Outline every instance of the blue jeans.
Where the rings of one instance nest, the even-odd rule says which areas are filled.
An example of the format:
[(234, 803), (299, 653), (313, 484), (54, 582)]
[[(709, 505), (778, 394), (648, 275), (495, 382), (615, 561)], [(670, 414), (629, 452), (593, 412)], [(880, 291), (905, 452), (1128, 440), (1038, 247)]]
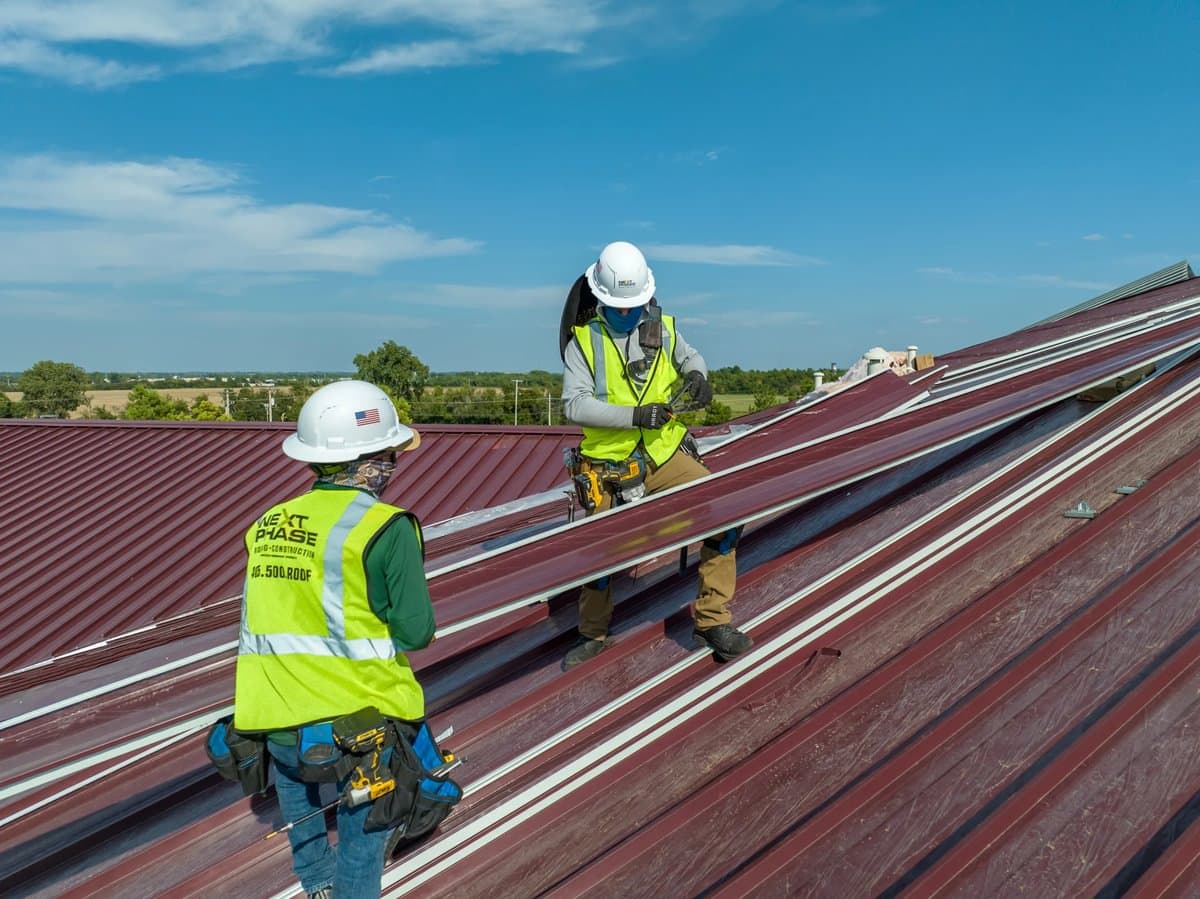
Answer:
[[(294, 871), (306, 892), (310, 893), (332, 885), (336, 899), (379, 899), (384, 861), (383, 854), (388, 832), (363, 833), (363, 824), (372, 806), (369, 801), (356, 807), (338, 805), (337, 816), (338, 843), (336, 850), (330, 846), (327, 836), (324, 815), (316, 815), (292, 828), (288, 833), (292, 849)], [(275, 787), (285, 821), (292, 822), (322, 807), (319, 784), (302, 782), (299, 777), (297, 748), (268, 742), (268, 747), (276, 763)], [(344, 781), (337, 785), (339, 792), (346, 785)]]

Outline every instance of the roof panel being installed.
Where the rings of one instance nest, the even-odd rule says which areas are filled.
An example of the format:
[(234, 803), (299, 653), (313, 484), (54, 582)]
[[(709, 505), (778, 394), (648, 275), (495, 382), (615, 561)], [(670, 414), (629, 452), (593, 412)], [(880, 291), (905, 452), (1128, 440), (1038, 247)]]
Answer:
[[(432, 527), (428, 567), (440, 638), (414, 657), (436, 732), (451, 726), (466, 797), (439, 831), (406, 850), (385, 871), (385, 896), (1191, 896), (1200, 892), (1200, 608), (1194, 600), (1200, 526), (1200, 278), (1088, 308), (938, 359), (936, 369), (899, 379), (891, 372), (703, 433), (713, 477), (588, 520), (567, 521), (560, 450), (578, 438), (568, 430), (431, 429), (391, 499), (416, 509)], [(198, 735), (232, 697), (232, 601), (17, 674), (11, 661), (0, 671), (0, 892), (24, 895), (298, 895), (286, 844), (261, 838), (281, 822), (274, 801), (240, 797), (207, 769)], [(213, 465), (214, 476), (187, 484), (133, 478), (117, 463), (37, 502), (17, 488), (0, 495), (34, 565), (4, 567), (8, 659), (39, 658), (29, 645), (53, 617), (39, 619), (34, 596), (87, 606), (76, 582), (99, 597), (91, 632), (83, 625), (58, 643), (95, 638), (106, 615), (128, 626), (182, 609), (177, 599), (200, 590), (220, 599), (240, 568), (240, 529), (257, 507), (303, 487), (278, 458), (279, 428), (80, 427), (50, 421), (0, 425), (0, 446), (60, 455), (83, 442), (113, 445), (111, 458), (237, 460), (234, 470), (277, 477), (258, 492), (254, 478), (224, 492), (231, 467)], [(694, 596), (697, 543), (708, 533), (744, 524), (734, 618), (756, 638), (746, 656), (723, 666), (693, 649), (689, 603)], [(615, 570), (614, 647), (566, 675), (558, 664), (574, 637), (574, 584)], [(100, 507), (119, 542), (102, 563), (75, 565), (45, 534)], [(455, 510), (443, 530), (421, 508)], [(169, 527), (189, 510), (194, 531)]]

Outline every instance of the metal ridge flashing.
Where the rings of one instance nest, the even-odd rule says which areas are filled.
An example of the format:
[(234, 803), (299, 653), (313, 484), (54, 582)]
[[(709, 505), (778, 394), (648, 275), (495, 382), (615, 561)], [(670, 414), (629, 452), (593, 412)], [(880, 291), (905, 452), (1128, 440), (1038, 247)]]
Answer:
[(1034, 323), (1029, 327), (1055, 322), (1084, 311), (1112, 302), (1193, 278), (1194, 274), (1188, 261), (1184, 259), (1123, 285)]

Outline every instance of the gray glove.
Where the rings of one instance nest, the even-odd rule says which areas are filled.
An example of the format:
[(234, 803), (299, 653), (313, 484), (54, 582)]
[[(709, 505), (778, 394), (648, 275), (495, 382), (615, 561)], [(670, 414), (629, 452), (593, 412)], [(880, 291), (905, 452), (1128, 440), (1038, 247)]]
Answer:
[(641, 429), (661, 429), (673, 416), (670, 407), (663, 403), (653, 403), (634, 407), (633, 414), (633, 425)]

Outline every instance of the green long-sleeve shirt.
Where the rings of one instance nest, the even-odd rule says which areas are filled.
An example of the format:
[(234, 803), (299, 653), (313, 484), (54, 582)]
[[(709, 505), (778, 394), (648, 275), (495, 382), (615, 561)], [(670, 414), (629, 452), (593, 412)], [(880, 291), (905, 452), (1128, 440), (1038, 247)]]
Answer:
[[(434, 615), (423, 567), (423, 553), (417, 537), (416, 517), (400, 516), (388, 524), (370, 543), (364, 555), (369, 604), (373, 612), (388, 625), (391, 636), (399, 648), (406, 651), (424, 648), (432, 641), (435, 629)], [(348, 490), (357, 488), (318, 483), (313, 489)]]
[(370, 545), (365, 555), (365, 564), (368, 582), (368, 601), (375, 614), (388, 624), (393, 639), (400, 648), (407, 651), (424, 648), (432, 641), (435, 630), (434, 614), (423, 567), (423, 554), (416, 535), (417, 520), (402, 515), (389, 524)]

